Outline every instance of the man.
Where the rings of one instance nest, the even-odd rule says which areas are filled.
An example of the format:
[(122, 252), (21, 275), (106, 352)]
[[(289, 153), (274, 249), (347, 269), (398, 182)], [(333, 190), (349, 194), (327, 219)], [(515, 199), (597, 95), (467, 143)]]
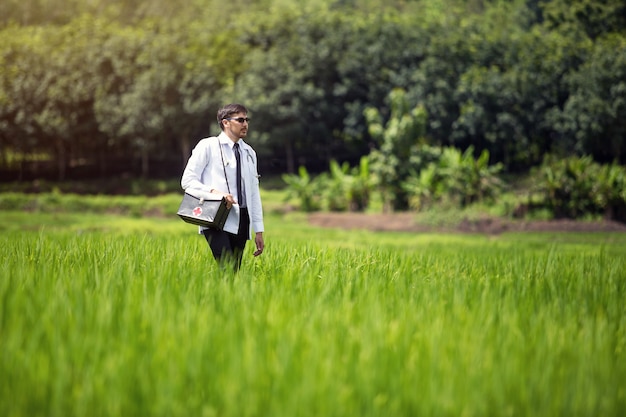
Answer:
[(220, 265), (231, 264), (236, 272), (240, 268), (246, 241), (251, 238), (253, 231), (256, 250), (253, 256), (259, 256), (264, 250), (263, 234), (264, 230), (262, 207), (259, 189), (259, 181), (256, 152), (243, 140), (247, 135), (249, 123), (248, 110), (242, 104), (229, 104), (217, 111), (217, 120), (222, 131), (219, 136), (202, 139), (195, 147), (183, 173), (181, 183), (183, 189), (198, 189), (226, 196), (227, 206), (231, 209), (223, 230), (200, 227), (200, 233), (204, 235), (211, 249), (213, 255)]

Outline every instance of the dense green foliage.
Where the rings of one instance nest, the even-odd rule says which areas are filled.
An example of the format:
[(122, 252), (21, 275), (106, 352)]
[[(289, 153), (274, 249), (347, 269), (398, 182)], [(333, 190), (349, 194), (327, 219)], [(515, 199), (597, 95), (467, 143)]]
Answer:
[(385, 205), (390, 208), (403, 210), (409, 207), (409, 198), (403, 185), (419, 168), (411, 164), (411, 155), (419, 151), (423, 144), (418, 143), (425, 137), (426, 114), (422, 106), (411, 109), (404, 90), (396, 89), (390, 93), (389, 98), (391, 108), (388, 122), (384, 125), (382, 116), (376, 108), (367, 108), (364, 112), (368, 126), (368, 130), (373, 139), (379, 141), (379, 148), (371, 153), (372, 171), (376, 177), (382, 193)]
[(352, 167), (346, 162), (340, 165), (337, 161), (331, 160), (328, 172), (315, 176), (310, 174), (304, 166), (300, 166), (297, 174), (283, 174), (282, 179), (287, 185), (286, 190), (285, 201), (295, 201), (299, 210), (306, 212), (311, 212), (320, 210), (341, 211), (364, 211), (370, 208), (370, 203), (378, 182), (371, 174), (368, 157), (362, 157), (358, 166)]
[(626, 169), (615, 164), (607, 165), (599, 165), (588, 157), (580, 158), (557, 159), (548, 157), (540, 167), (536, 169), (532, 176), (534, 186), (530, 204), (536, 208), (547, 208), (557, 217), (579, 218), (601, 214), (608, 218), (615, 218), (626, 222)]
[[(300, 164), (318, 172), (332, 161), (355, 163), (373, 149), (385, 156), (384, 143), (370, 134), (364, 109), (376, 109), (385, 127), (394, 108), (387, 98), (396, 87), (405, 90), (410, 108), (422, 108), (426, 117), (423, 138), (428, 145), (488, 151), (493, 163), (501, 163), (505, 171), (519, 171), (541, 163), (546, 152), (562, 156), (589, 155), (599, 162), (626, 161), (626, 75), (626, 7), (621, 0), (566, 1), (432, 0), (393, 1), (373, 0), (276, 0), (219, 2), (215, 0), (174, 1), (98, 0), (91, 1), (5, 0), (0, 5), (0, 169), (28, 178), (54, 173), (59, 179), (126, 173), (147, 176), (178, 174), (195, 141), (216, 131), (213, 116), (220, 103), (240, 100), (251, 107), (253, 138), (265, 173), (295, 173)], [(409, 203), (400, 186), (393, 183), (400, 207)]]
[(435, 161), (430, 162), (421, 169), (418, 175), (409, 177), (403, 184), (412, 200), (412, 206), (417, 209), (452, 206), (462, 208), (469, 206), (474, 203), (492, 203), (503, 191), (505, 184), (498, 175), (501, 169), (501, 164), (489, 165), (489, 153), (485, 150), (478, 158), (474, 158), (471, 147), (463, 153), (455, 148), (449, 147), (443, 149)]
[[(522, 181), (532, 185), (517, 188), (501, 176), (501, 164), (489, 165), (489, 153), (485, 150), (475, 159), (470, 146), (464, 153), (453, 147), (440, 147), (418, 146), (404, 166), (404, 172), (411, 173), (396, 183), (403, 188), (412, 210), (423, 211), (446, 209), (463, 210), (472, 206), (498, 205), (506, 207), (498, 214), (521, 218), (534, 217), (535, 213), (542, 212), (549, 218), (592, 219), (600, 218), (626, 222), (626, 167), (616, 164), (598, 164), (589, 157), (572, 157), (561, 159), (550, 155)], [(360, 166), (351, 168), (345, 163), (340, 167), (336, 161), (331, 161), (329, 173), (313, 176), (301, 165), (298, 175), (285, 173), (282, 178), (287, 185), (287, 200), (296, 202), (300, 210), (308, 212), (326, 209), (337, 211), (362, 211), (371, 209), (372, 195), (380, 195), (385, 212), (385, 196), (392, 195), (388, 190), (388, 183), (383, 186), (380, 173), (370, 172), (367, 160), (364, 156)], [(383, 174), (391, 172), (388, 168)], [(396, 209), (404, 207), (391, 206)]]
[(108, 214), (84, 214), (79, 207), (68, 204), (65, 213), (2, 211), (0, 218), (0, 401), (0, 415), (13, 417), (150, 415), (157, 416), (304, 416), (461, 415), (622, 416), (626, 407), (626, 307), (626, 236), (622, 234), (508, 234), (497, 236), (379, 233), (315, 229), (298, 220), (301, 216), (269, 214), (266, 251), (259, 259), (248, 255), (238, 276), (216, 269), (203, 238), (192, 227), (175, 218), (136, 219)]

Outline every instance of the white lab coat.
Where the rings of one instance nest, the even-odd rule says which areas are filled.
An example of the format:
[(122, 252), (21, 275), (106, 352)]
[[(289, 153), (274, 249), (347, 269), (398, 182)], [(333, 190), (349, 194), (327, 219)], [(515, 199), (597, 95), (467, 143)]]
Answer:
[[(236, 161), (233, 149), (234, 142), (223, 132), (219, 136), (205, 138), (199, 141), (187, 163), (181, 179), (181, 185), (184, 190), (191, 189), (198, 189), (208, 192), (215, 190), (232, 194), (236, 199), (237, 194), (236, 171)], [(257, 155), (251, 147), (241, 139), (238, 142), (240, 147), (242, 180), (245, 194), (246, 204), (250, 217), (250, 237), (257, 232), (264, 232), (263, 214), (259, 188), (259, 177), (257, 167)], [(235, 234), (238, 232), (240, 209), (239, 205), (233, 205), (224, 226), (224, 231)], [(224, 168), (227, 176), (227, 181), (224, 175)], [(222, 153), (224, 157), (222, 166)], [(205, 228), (200, 227), (200, 231)]]

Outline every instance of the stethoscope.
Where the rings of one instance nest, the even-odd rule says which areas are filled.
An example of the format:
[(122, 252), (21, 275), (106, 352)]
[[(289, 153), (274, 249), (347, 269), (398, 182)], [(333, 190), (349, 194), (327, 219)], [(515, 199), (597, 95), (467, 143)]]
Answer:
[[(256, 167), (254, 158), (253, 157), (249, 149), (244, 149), (246, 154), (247, 159), (250, 163), (249, 167), (252, 167), (248, 169), (253, 172), (253, 174), (257, 179), (261, 177), (261, 175), (257, 175), (255, 167)], [(226, 166), (230, 166), (231, 164), (230, 160), (227, 160), (225, 164)]]
[(247, 157), (247, 158), (252, 165), (253, 167), (254, 165), (254, 160), (249, 150), (247, 149), (245, 149)]
[(261, 176), (256, 171), (256, 166), (254, 158), (253, 158), (251, 153), (250, 150), (246, 149), (245, 149), (247, 157), (250, 163), (249, 167), (251, 167), (249, 169), (258, 180)]

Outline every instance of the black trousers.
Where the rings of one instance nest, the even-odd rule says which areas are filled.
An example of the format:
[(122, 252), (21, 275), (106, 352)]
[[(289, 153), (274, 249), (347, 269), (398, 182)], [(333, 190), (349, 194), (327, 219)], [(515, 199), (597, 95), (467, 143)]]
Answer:
[(212, 229), (207, 229), (202, 232), (210, 247), (214, 258), (223, 267), (232, 267), (234, 271), (238, 271), (241, 266), (243, 254), (249, 236), (250, 220), (248, 212), (246, 208), (241, 208), (240, 213), (240, 220), (238, 233), (234, 234), (220, 230)]

